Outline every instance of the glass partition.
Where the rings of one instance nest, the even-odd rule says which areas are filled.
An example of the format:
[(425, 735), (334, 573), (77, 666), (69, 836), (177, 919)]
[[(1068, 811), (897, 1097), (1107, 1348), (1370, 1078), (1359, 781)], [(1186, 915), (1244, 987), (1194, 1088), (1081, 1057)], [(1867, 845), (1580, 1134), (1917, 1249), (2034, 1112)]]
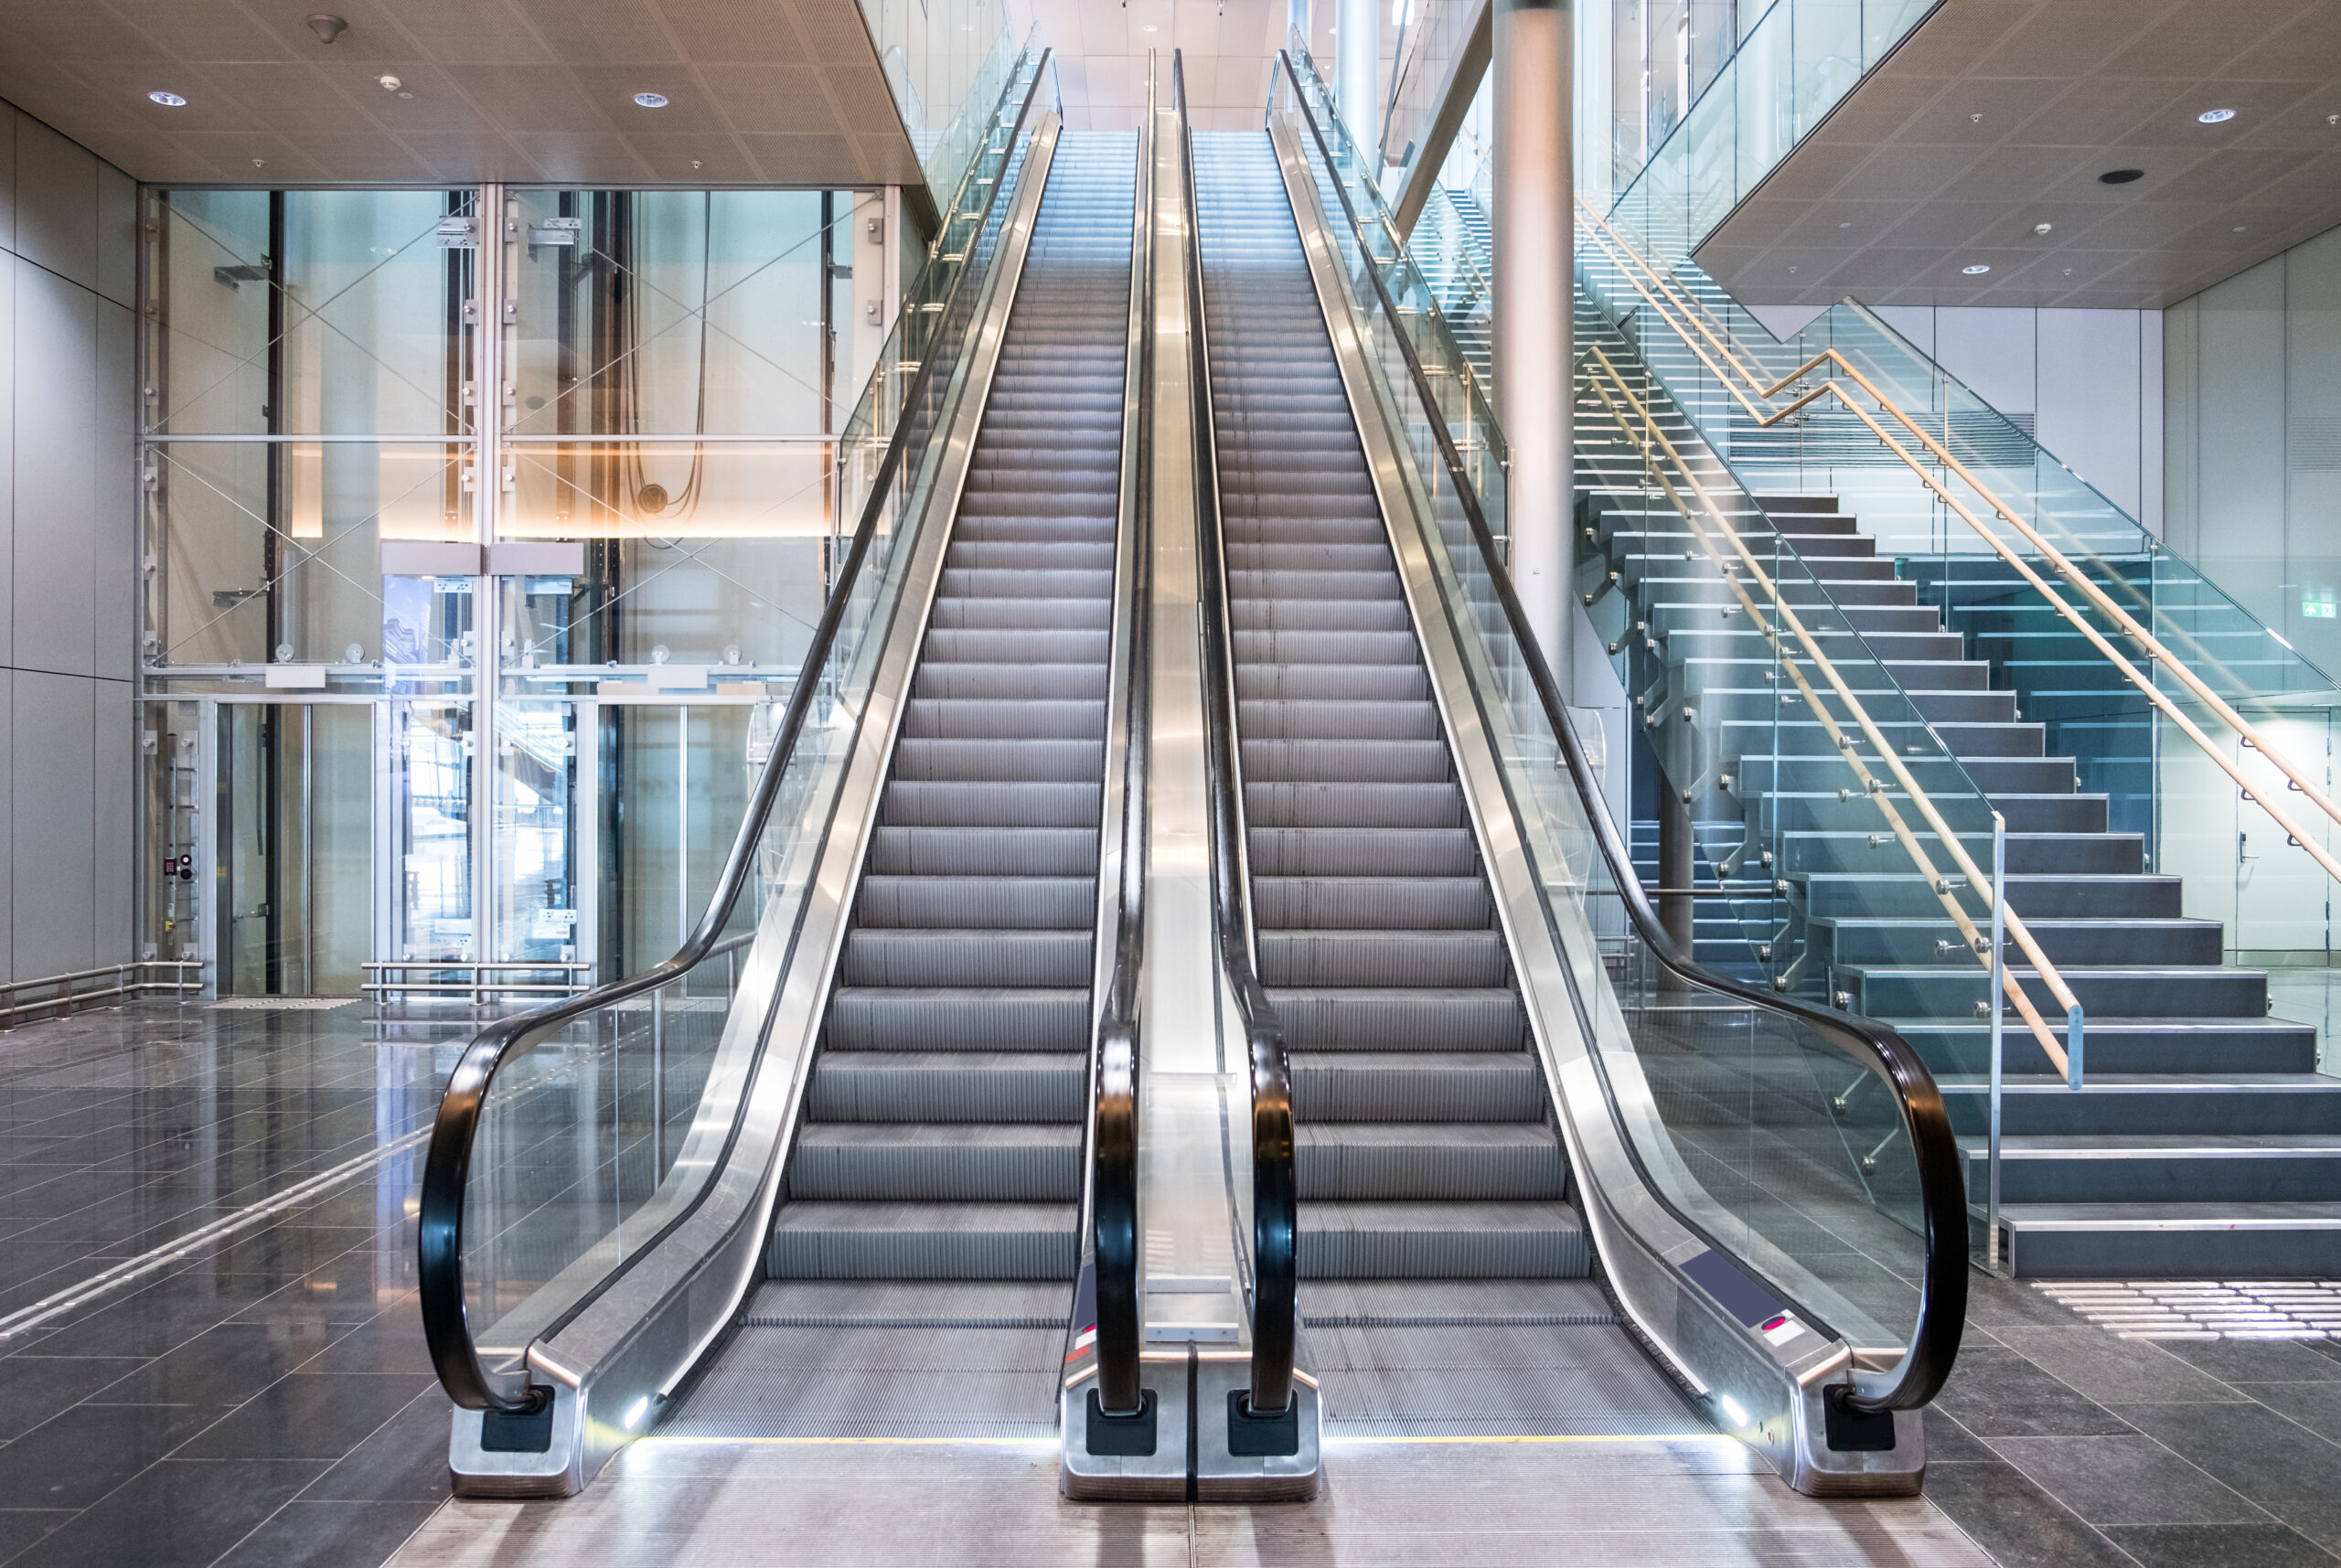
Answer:
[[(1269, 113), (1289, 127), (1310, 165), (1371, 351), (1395, 399), (1422, 535), (1538, 891), (1619, 1131), (1652, 1189), (1693, 1225), (1855, 1346), (1866, 1370), (1892, 1369), (1919, 1333), (1930, 1214), (1896, 1085), (1855, 1028), (1762, 1003), (1691, 974), (1649, 944), (1629, 912), (1641, 897), (1594, 783), (1575, 777), (1539, 656), (1526, 645), (1459, 440), (1480, 416), (1432, 374), (1440, 328), (1403, 252), (1389, 252), (1366, 204), (1345, 209), (1339, 197), (1363, 191), (1356, 158), (1307, 73), (1279, 79)], [(1773, 987), (1810, 991), (1831, 968), (1829, 915), (1814, 916), (1798, 894), (1815, 855), (1856, 845), (1852, 913), (1911, 912), (1929, 930), (1953, 924), (1885, 823), (1889, 813), (1917, 814), (1907, 790), (1859, 788), (1865, 771), (1898, 779), (1886, 750), (1923, 780), (1944, 829), (1988, 852), (1989, 810), (1816, 588), (1751, 523), (1743, 494), (1710, 464), (1679, 463), (1649, 442), (1655, 389), (1629, 373), (1610, 387), (1619, 408), (1638, 398), (1652, 416), (1619, 437), (1646, 459), (1652, 485), (1595, 518), (1672, 536), (1671, 557), (1702, 556), (1650, 670), (1667, 691), (1643, 716), (1716, 832), (1732, 818), (1739, 879), (1800, 955), (1743, 955)], [(1787, 635), (1744, 637), (1752, 617), (1726, 584), (1761, 571), (1780, 587), (1755, 599), (1768, 616), (1794, 614), (1876, 725), (1863, 729), (1813, 647)], [(1972, 1009), (1987, 980), (1980, 963), (1910, 1005)], [(1810, 743), (1820, 715), (1854, 738), (1847, 751)], [(1728, 549), (1735, 532), (1748, 546), (1726, 575), (1699, 547)], [(1949, 896), (1971, 919), (1982, 903), (1955, 880)], [(1921, 823), (1911, 838), (1940, 856), (1941, 835)]]
[[(1711, 64), (1728, 43), (1728, 28), (1711, 21), (1694, 27), (1704, 0), (1636, 0), (1632, 9), (1677, 14), (1673, 28), (1653, 32), (1641, 81), (1620, 81), (1613, 111), (1621, 126), (1615, 164), (1617, 186), (1588, 189), (1587, 199), (1601, 200), (1617, 188), (1611, 209), (1628, 218), (1671, 257), (1687, 255), (1887, 54), (1934, 9), (1940, 0), (1776, 0), (1751, 19), (1752, 5), (1742, 0), (1740, 37), (1727, 57)], [(1646, 113), (1646, 143), (1632, 126)], [(1677, 47), (1661, 50), (1656, 39), (1670, 36)], [(1708, 54), (1691, 48), (1694, 39), (1707, 41)], [(1630, 40), (1637, 31), (1628, 25), (1617, 36)], [(1629, 0), (1612, 0), (1613, 10), (1625, 11)]]

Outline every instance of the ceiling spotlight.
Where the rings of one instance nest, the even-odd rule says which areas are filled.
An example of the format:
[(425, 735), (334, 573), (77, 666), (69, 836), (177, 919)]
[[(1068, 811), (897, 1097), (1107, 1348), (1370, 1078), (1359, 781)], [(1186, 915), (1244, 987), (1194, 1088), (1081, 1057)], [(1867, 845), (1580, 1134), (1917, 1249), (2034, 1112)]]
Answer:
[(2134, 182), (2143, 177), (2143, 171), (2140, 169), (2127, 168), (2109, 171), (2098, 176), (2100, 183), (2111, 185), (2122, 185)]
[(2045, 236), (2052, 232), (2053, 223), (2044, 221), (2035, 225), (2032, 231), (2038, 236)]
[(1841, 229), (1852, 227), (1850, 221), (1841, 221), (1838, 226)]
[(1977, 263), (1968, 265), (1962, 268), (1962, 273), (1969, 275), (1979, 275), (1987, 273), (1992, 270), (1989, 264)]
[(2207, 124), (2220, 123), (2234, 119), (2237, 112), (2233, 109), (2218, 108), (2202, 112), (2196, 117), (2198, 123)]
[(2246, 231), (2248, 226), (2239, 225), (2231, 228), (2231, 232), (2238, 233), (2241, 233)]
[(668, 100), (665, 94), (647, 91), (635, 94), (632, 101), (637, 105), (648, 109), (663, 108), (668, 105)]
[(146, 94), (150, 101), (159, 105), (169, 107), (179, 107), (186, 106), (188, 101), (184, 97), (176, 93), (164, 91), (155, 91)]
[(397, 92), (401, 88), (402, 83), (400, 78), (391, 74), (386, 74), (378, 78), (378, 83), (385, 91)]
[(310, 15), (306, 19), (306, 25), (322, 44), (330, 45), (347, 28), (347, 23), (343, 17), (328, 14), (318, 13)]
[(1143, 26), (1142, 29), (1145, 33), (1151, 34), (1159, 30), (1158, 26), (1153, 24), (1148, 24)]

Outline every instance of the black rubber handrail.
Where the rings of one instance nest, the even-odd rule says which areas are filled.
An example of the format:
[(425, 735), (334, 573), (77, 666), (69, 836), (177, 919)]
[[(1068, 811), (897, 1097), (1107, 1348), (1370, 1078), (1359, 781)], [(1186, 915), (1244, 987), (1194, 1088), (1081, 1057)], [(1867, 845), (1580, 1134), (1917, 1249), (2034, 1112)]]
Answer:
[[(703, 915), (678, 952), (655, 966), (572, 997), (490, 1024), (465, 1049), (439, 1104), (424, 1166), (418, 1215), (418, 1291), (428, 1347), (439, 1379), (454, 1403), (465, 1409), (518, 1413), (541, 1410), (548, 1392), (531, 1381), (526, 1360), (510, 1373), (491, 1372), (480, 1360), (468, 1321), (462, 1254), (464, 1211), (473, 1147), (488, 1092), (501, 1066), (563, 1026), (684, 977), (715, 951), (755, 863), (757, 847), (786, 776), (788, 762), (821, 687), (820, 675), (875, 538), (917, 421), (911, 412), (929, 391), (942, 359), (930, 341), (909, 389), (844, 561), (839, 569), (748, 806)], [(557, 1333), (695, 1211), (712, 1186), (711, 1176), (681, 1211), (636, 1246), (543, 1331)], [(1007, 144), (1007, 155), (968, 244), (989, 226), (1046, 70), (1048, 50), (1036, 64)], [(951, 304), (971, 268), (954, 278)]]
[(1245, 1035), (1246, 1069), (1251, 1087), (1253, 1347), (1247, 1408), (1261, 1416), (1282, 1415), (1291, 1405), (1297, 1337), (1297, 1183), (1290, 1072), (1283, 1026), (1257, 974), (1245, 853), (1245, 831), (1225, 587), (1207, 322), (1203, 300), (1197, 197), (1181, 56), (1173, 52), (1174, 95), (1184, 148), (1191, 374), (1194, 410), (1198, 569), (1201, 588), (1206, 757), (1213, 895), (1220, 955)]
[[(1153, 379), (1153, 269), (1149, 259), (1141, 271), (1138, 359), (1125, 373), (1138, 379), (1137, 459), (1129, 480), (1133, 488), (1129, 640), (1125, 675), (1127, 730), (1115, 965), (1096, 1032), (1091, 1195), (1098, 1402), (1105, 1415), (1134, 1418), (1146, 1409), (1141, 1381), (1142, 1327), (1138, 1272), (1141, 1250), (1138, 1204), (1138, 1074), (1150, 726)], [(1134, 196), (1149, 187), (1142, 178), (1134, 182)]]
[[(1822, 1033), (1854, 1059), (1876, 1068), (1895, 1091), (1918, 1171), (1925, 1254), (1918, 1317), (1896, 1383), (1881, 1393), (1836, 1395), (1849, 1407), (1865, 1412), (1919, 1409), (1933, 1398), (1949, 1376), (1962, 1339), (1968, 1290), (1968, 1213), (1962, 1156), (1937, 1083), (1914, 1050), (1896, 1032), (1864, 1018), (1832, 1012), (1741, 983), (1704, 968), (1668, 934), (1647, 899), (1603, 796), (1589, 782), (1595, 777), (1482, 511), (1471, 478), (1441, 415), (1435, 389), (1406, 332), (1393, 332), (1416, 395), (1432, 415), (1427, 423), (1545, 715), (1562, 748), (1566, 768), (1635, 933), (1665, 971), (1695, 987), (1729, 996), (1756, 1009), (1787, 1015)], [(1368, 262), (1365, 269), (1384, 312), (1394, 324), (1402, 320), (1346, 189), (1336, 174), (1331, 183)], [(1277, 63), (1291, 83), (1295, 105), (1329, 171), (1339, 168), (1288, 52), (1279, 51)], [(1705, 1232), (1653, 1187), (1651, 1193), (1685, 1225), (1705, 1237)], [(1582, 1022), (1592, 1038), (1582, 998), (1577, 998)]]

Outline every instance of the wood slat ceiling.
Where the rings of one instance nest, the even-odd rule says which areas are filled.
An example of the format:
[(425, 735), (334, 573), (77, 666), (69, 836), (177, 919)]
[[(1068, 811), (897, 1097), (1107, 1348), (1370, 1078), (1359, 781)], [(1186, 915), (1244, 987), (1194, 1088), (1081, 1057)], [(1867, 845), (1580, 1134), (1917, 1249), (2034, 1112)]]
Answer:
[[(553, 181), (599, 185), (742, 183), (839, 186), (915, 183), (920, 172), (855, 0), (0, 0), (0, 94), (144, 181), (230, 183)], [(305, 20), (320, 10), (345, 17), (348, 30), (322, 44)], [(644, 91), (666, 94), (668, 106), (650, 111), (632, 102)], [(157, 89), (185, 97), (182, 109), (148, 101)]]
[[(2156, 308), (2169, 304), (2341, 222), (2341, 0), (1947, 0), (1698, 249), (1695, 259), (1744, 303), (1822, 305), (1851, 294), (1868, 304)], [(2098, 176), (2122, 167), (2143, 171), (2135, 183), (2108, 186)], [(2236, 110), (2225, 123), (2198, 123), (2201, 111)]]

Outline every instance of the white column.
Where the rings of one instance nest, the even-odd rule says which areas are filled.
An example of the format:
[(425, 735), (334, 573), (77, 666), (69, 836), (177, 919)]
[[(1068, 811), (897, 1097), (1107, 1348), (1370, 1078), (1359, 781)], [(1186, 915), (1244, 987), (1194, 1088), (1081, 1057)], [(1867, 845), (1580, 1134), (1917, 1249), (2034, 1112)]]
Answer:
[(1383, 91), (1380, 68), (1381, 5), (1384, 0), (1337, 0), (1338, 21), (1336, 91), (1340, 114), (1359, 147), (1368, 149), (1378, 146)]
[(1511, 447), (1508, 505), (1513, 580), (1566, 700), (1574, 700), (1568, 595), (1571, 590), (1573, 190), (1571, 144), (1571, 5), (1568, 0), (1495, 0), (1492, 49), (1495, 81), (1493, 131), (1494, 364), (1498, 413)]
[(1298, 35), (1306, 43), (1310, 43), (1312, 47), (1310, 0), (1288, 0), (1287, 8), (1288, 25), (1290, 32)]

